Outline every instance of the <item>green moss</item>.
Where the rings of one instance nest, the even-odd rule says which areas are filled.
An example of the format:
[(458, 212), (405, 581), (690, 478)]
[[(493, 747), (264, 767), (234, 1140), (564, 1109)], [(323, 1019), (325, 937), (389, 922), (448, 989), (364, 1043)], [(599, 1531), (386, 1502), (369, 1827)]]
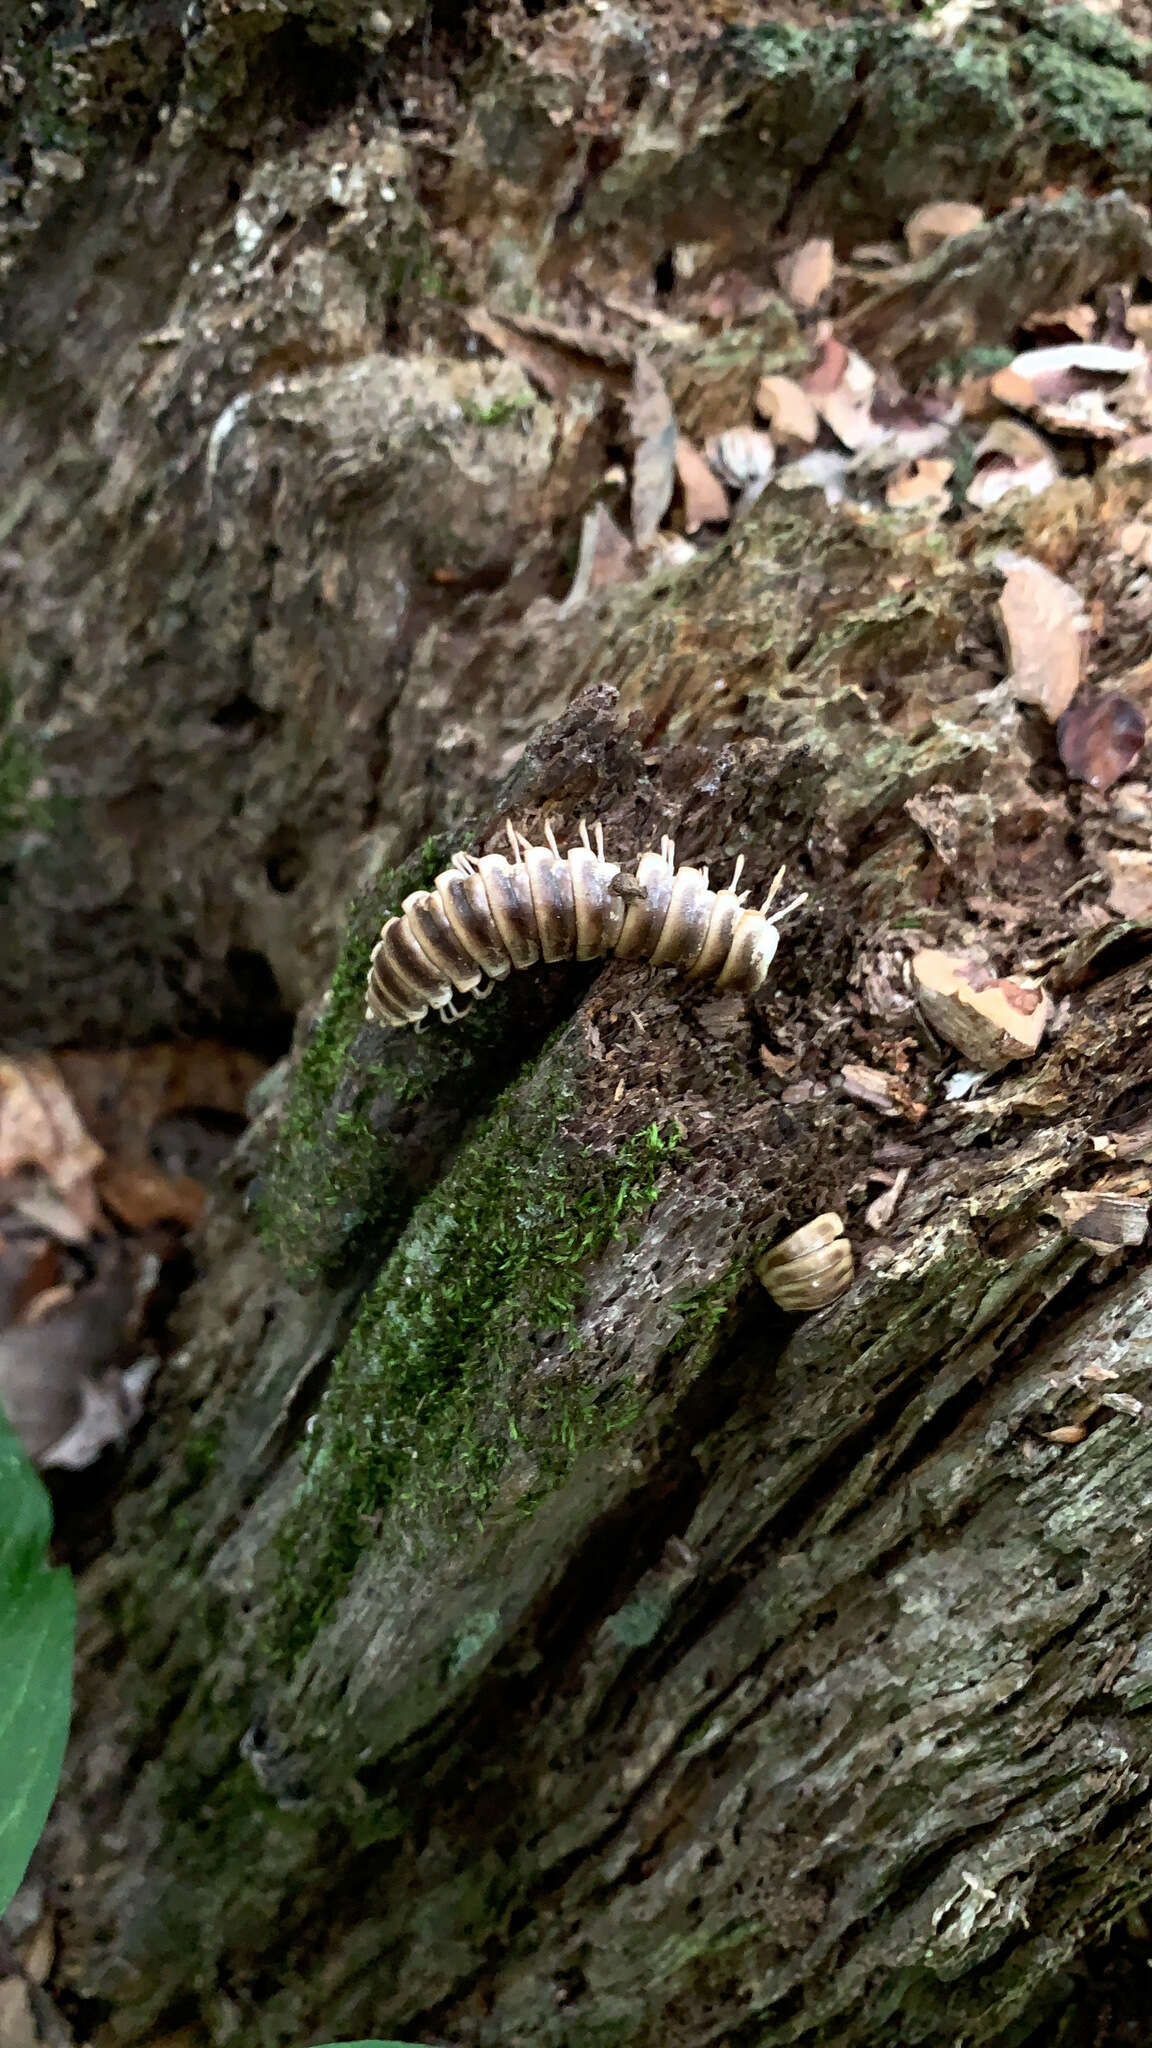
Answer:
[(366, 1104), (392, 1078), (400, 1091), (408, 1079), (385, 1054), (359, 1066), (351, 1060), (353, 1046), (364, 1031), (365, 988), (371, 950), (384, 918), (396, 910), (407, 891), (427, 885), (445, 863), (450, 849), (446, 839), (432, 839), (405, 867), (390, 871), (352, 907), (342, 951), (323, 1010), (312, 1027), (291, 1082), (287, 1109), (257, 1206), (257, 1223), (264, 1243), (293, 1277), (308, 1278), (327, 1272), (350, 1233), (373, 1224), (383, 1229), (397, 1200), (392, 1163), (367, 1117)]
[(498, 1489), (510, 1482), (519, 1499), (547, 1492), (581, 1449), (610, 1432), (628, 1408), (628, 1388), (603, 1393), (584, 1383), (579, 1355), (570, 1349), (563, 1372), (521, 1384), (521, 1366), (538, 1351), (542, 1333), (565, 1339), (581, 1295), (586, 1267), (639, 1211), (655, 1201), (674, 1136), (652, 1126), (633, 1135), (614, 1156), (587, 1152), (569, 1139), (565, 1124), (577, 1106), (570, 1041), (557, 1045), (503, 1101), (452, 1169), (423, 1200), (363, 1302), (308, 1439), (301, 1490), (280, 1534), (282, 1569), (275, 1633), (281, 1655), (309, 1642), (387, 1512), (402, 1514), (408, 1542), (420, 1523), (449, 1528), (484, 1518)]
[(494, 396), (486, 402), (466, 396), (460, 401), (462, 411), (466, 417), (481, 426), (496, 427), (507, 425), (523, 415), (534, 411), (537, 401), (530, 390)]
[(1129, 36), (1124, 30), (1076, 5), (1044, 10), (1036, 27), (1020, 37), (1013, 50), (1013, 65), (1030, 98), (1034, 117), (1050, 142), (1084, 156), (1104, 159), (1113, 174), (1147, 176), (1152, 169), (1152, 91), (1146, 79), (1152, 45)]
[(42, 830), (50, 824), (50, 806), (37, 792), (36, 785), (43, 768), (36, 749), (17, 715), (11, 686), (0, 677), (0, 904), (5, 900), (20, 853), (20, 836), (31, 830)]

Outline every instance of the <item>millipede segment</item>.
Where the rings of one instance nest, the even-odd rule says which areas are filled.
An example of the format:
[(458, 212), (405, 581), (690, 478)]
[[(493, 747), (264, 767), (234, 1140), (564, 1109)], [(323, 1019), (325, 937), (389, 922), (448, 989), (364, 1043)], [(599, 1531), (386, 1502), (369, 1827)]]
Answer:
[(729, 888), (713, 890), (707, 867), (676, 866), (674, 841), (663, 837), (659, 849), (642, 852), (632, 875), (605, 857), (603, 826), (597, 820), (592, 838), (582, 820), (579, 844), (562, 855), (551, 824), (545, 825), (543, 845), (526, 841), (508, 821), (510, 855), (457, 853), (432, 887), (406, 896), (400, 914), (387, 920), (371, 956), (366, 1013), (369, 1020), (391, 1028), (421, 1024), (431, 1011), (450, 1023), (461, 1015), (456, 997), (484, 998), (508, 973), (544, 962), (612, 956), (652, 962), (734, 993), (750, 994), (763, 984), (777, 948), (779, 924), (804, 898), (768, 915), (784, 877), (781, 869), (760, 909), (747, 908), (748, 890), (738, 890), (745, 857), (739, 856)]

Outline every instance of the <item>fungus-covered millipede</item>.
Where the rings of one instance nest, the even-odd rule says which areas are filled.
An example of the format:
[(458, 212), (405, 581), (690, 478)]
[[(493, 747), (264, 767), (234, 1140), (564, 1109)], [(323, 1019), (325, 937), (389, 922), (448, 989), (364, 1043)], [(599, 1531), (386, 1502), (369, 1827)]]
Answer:
[(763, 985), (776, 950), (779, 922), (802, 898), (769, 916), (781, 875), (758, 910), (746, 907), (747, 890), (738, 891), (743, 855), (727, 889), (712, 890), (707, 868), (676, 866), (672, 839), (640, 855), (633, 877), (605, 858), (603, 828), (596, 824), (594, 844), (582, 822), (579, 844), (562, 856), (551, 826), (545, 826), (545, 845), (530, 844), (508, 823), (511, 856), (458, 854), (430, 888), (406, 896), (400, 914), (387, 920), (371, 956), (367, 1019), (393, 1029), (421, 1023), (431, 1010), (450, 1022), (463, 1013), (454, 1007), (457, 995), (487, 996), (495, 982), (536, 963), (607, 956), (648, 961), (734, 993), (750, 994)]

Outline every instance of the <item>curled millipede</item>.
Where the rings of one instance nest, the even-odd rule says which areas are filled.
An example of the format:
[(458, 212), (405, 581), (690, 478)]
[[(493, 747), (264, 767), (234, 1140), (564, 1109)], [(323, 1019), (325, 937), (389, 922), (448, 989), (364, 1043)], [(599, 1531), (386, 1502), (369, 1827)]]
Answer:
[(837, 1212), (824, 1212), (784, 1238), (757, 1261), (757, 1274), (776, 1303), (788, 1313), (806, 1313), (828, 1305), (846, 1291), (854, 1276), (854, 1259), (851, 1245), (845, 1235), (843, 1221)]
[(740, 855), (729, 888), (712, 890), (707, 868), (676, 866), (672, 839), (641, 855), (631, 876), (605, 857), (602, 825), (595, 826), (595, 844), (582, 821), (579, 844), (562, 856), (550, 824), (545, 827), (546, 845), (530, 844), (508, 823), (511, 856), (458, 854), (430, 888), (406, 896), (400, 915), (389, 918), (373, 951), (368, 984), (367, 1019), (392, 1028), (421, 1023), (431, 1010), (450, 1023), (463, 1013), (454, 1006), (457, 994), (483, 998), (512, 971), (538, 963), (613, 955), (677, 969), (691, 980), (711, 980), (722, 990), (747, 995), (762, 986), (776, 950), (779, 923), (803, 898), (769, 916), (783, 870), (759, 909), (745, 907), (748, 891), (737, 890), (744, 862)]

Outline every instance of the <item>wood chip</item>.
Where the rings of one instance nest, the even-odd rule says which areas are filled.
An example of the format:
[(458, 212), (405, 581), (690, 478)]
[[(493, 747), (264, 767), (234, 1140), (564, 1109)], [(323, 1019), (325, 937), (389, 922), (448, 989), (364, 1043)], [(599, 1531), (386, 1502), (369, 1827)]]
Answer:
[(942, 512), (948, 508), (950, 501), (948, 486), (955, 465), (948, 459), (927, 457), (907, 464), (889, 478), (885, 491), (886, 503), (893, 509), (913, 509)]
[(886, 1116), (908, 1118), (919, 1122), (927, 1112), (927, 1105), (914, 1099), (907, 1085), (897, 1077), (862, 1064), (849, 1062), (841, 1068), (842, 1084), (847, 1095)]
[(1018, 700), (1039, 704), (1053, 723), (1067, 710), (1080, 685), (1088, 624), (1081, 599), (1072, 586), (1033, 559), (1017, 555), (1000, 558), (1006, 578), (999, 605), (1011, 668), (1011, 685)]
[(835, 268), (834, 245), (828, 238), (813, 238), (785, 257), (777, 265), (777, 274), (782, 290), (794, 306), (803, 311), (814, 310), (832, 283)]
[(1107, 902), (1108, 908), (1120, 917), (1152, 922), (1152, 851), (1124, 848), (1105, 851), (1103, 860), (1111, 879)]
[(710, 464), (686, 436), (678, 436), (676, 444), (675, 461), (684, 501), (685, 532), (691, 535), (705, 525), (724, 525), (730, 521), (731, 507), (726, 489)]
[(963, 201), (939, 201), (926, 204), (917, 209), (905, 224), (904, 234), (912, 260), (918, 261), (952, 238), (974, 231), (984, 225), (985, 217), (979, 206)]
[(661, 376), (648, 356), (640, 354), (636, 357), (628, 414), (635, 446), (632, 478), (631, 509), (634, 545), (639, 549), (650, 548), (673, 496), (676, 467), (677, 431), (672, 407)]
[(812, 446), (819, 436), (820, 418), (812, 398), (795, 379), (780, 374), (769, 374), (761, 378), (755, 398), (756, 410), (769, 425), (775, 440), (786, 449), (798, 449)]
[(966, 956), (926, 948), (914, 956), (911, 965), (920, 1007), (929, 1024), (978, 1071), (994, 1072), (1014, 1061), (1035, 1055), (1053, 1012), (1051, 1003), (1038, 983), (1024, 978), (994, 977), (982, 964)]

